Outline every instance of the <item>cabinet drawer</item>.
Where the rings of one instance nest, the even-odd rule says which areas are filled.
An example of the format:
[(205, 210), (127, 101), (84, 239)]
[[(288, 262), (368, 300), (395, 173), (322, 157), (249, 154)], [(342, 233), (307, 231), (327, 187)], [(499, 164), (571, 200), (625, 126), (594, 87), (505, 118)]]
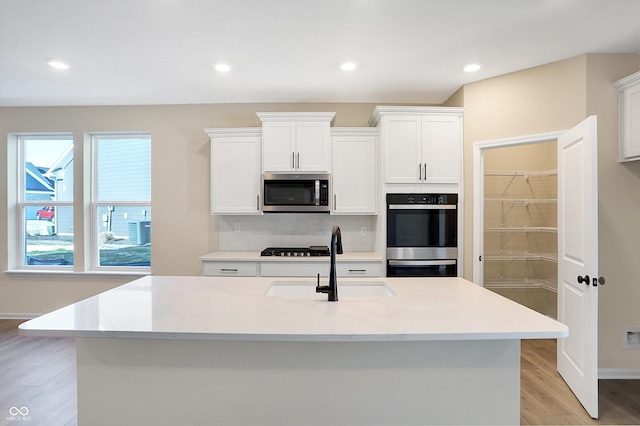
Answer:
[(315, 278), (319, 272), (323, 278), (329, 275), (329, 261), (327, 257), (327, 262), (306, 262), (302, 261), (290, 262), (265, 262), (261, 264), (261, 276), (276, 277), (300, 277)]
[(203, 262), (203, 276), (257, 276), (257, 263), (247, 262)]
[(338, 276), (347, 277), (347, 276), (354, 277), (362, 276), (371, 277), (380, 277), (382, 270), (381, 263), (376, 263), (344, 262), (339, 262), (337, 265), (337, 270)]

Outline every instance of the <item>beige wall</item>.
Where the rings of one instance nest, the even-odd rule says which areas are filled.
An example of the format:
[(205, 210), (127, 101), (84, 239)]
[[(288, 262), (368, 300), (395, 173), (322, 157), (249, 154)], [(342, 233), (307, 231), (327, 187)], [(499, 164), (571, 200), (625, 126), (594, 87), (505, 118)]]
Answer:
[(606, 55), (587, 55), (587, 96), (586, 115), (598, 115), (598, 174), (599, 196), (598, 210), (599, 220), (599, 275), (606, 277), (607, 284), (599, 289), (599, 340), (600, 368), (640, 368), (640, 350), (621, 350), (622, 332), (623, 327), (640, 327), (640, 263), (639, 259), (640, 223), (640, 162), (618, 163), (618, 117), (617, 113), (618, 99), (617, 93), (610, 83), (628, 75), (640, 69), (640, 58), (632, 56), (620, 57), (613, 61)]
[(484, 160), (485, 171), (528, 171), (530, 170), (537, 171), (557, 169), (557, 142), (542, 143), (496, 149), (490, 149), (485, 151)]
[[(640, 360), (636, 351), (622, 350), (622, 326), (640, 327), (640, 311), (636, 306), (640, 296), (640, 289), (636, 277), (640, 276), (640, 263), (634, 257), (638, 253), (637, 242), (640, 237), (640, 224), (637, 219), (640, 203), (640, 164), (618, 164), (617, 159), (617, 94), (612, 85), (613, 81), (640, 70), (640, 56), (633, 54), (588, 54), (550, 64), (466, 85), (464, 89), (465, 121), (464, 126), (465, 198), (465, 259), (472, 259), (473, 211), (473, 170), (472, 147), (475, 142), (521, 136), (570, 129), (591, 114), (598, 114), (599, 166), (599, 273), (607, 278), (608, 285), (600, 288), (599, 329), (599, 368), (640, 369)], [(465, 266), (465, 277), (471, 280), (473, 264), (469, 260)]]
[[(208, 137), (202, 129), (212, 127), (258, 127), (262, 124), (254, 112), (261, 111), (336, 111), (336, 126), (366, 126), (375, 104), (212, 104), (206, 105), (72, 107), (0, 108), (0, 135), (16, 132), (70, 132), (74, 134), (76, 163), (80, 163), (83, 155), (82, 142), (85, 132), (134, 131), (150, 131), (152, 136), (152, 194), (153, 226), (152, 273), (156, 275), (201, 275), (201, 267), (198, 257), (217, 249), (217, 218), (210, 215), (209, 174), (210, 147)], [(43, 313), (82, 299), (129, 281), (132, 277), (83, 275), (50, 276), (19, 275), (0, 273), (0, 314), (14, 315)], [(14, 266), (8, 264), (8, 259), (15, 256), (8, 252), (8, 239), (15, 237), (15, 229), (8, 227), (7, 199), (12, 195), (14, 185), (13, 174), (4, 166), (0, 175), (0, 272)], [(0, 150), (0, 163), (15, 168), (15, 157), (8, 158), (7, 148)], [(75, 237), (81, 239), (86, 226), (81, 218), (75, 217)], [(75, 181), (75, 199), (81, 198), (86, 191), (81, 181)], [(81, 271), (83, 265), (75, 265)]]

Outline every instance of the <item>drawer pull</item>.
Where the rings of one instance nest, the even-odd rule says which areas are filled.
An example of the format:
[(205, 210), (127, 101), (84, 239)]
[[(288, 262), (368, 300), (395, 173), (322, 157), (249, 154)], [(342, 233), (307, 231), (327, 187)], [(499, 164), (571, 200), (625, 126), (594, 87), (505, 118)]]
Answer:
[(238, 272), (238, 269), (234, 268), (221, 268), (220, 271), (223, 272)]
[(363, 273), (368, 271), (365, 269), (350, 269), (348, 270), (351, 274), (351, 272), (361, 272)]

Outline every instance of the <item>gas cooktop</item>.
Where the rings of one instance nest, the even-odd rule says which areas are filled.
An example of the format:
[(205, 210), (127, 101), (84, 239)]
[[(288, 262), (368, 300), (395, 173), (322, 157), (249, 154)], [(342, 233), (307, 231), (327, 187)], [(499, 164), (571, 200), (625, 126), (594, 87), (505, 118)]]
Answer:
[(261, 252), (261, 256), (276, 256), (299, 257), (322, 256), (329, 256), (330, 254), (329, 248), (325, 246), (311, 246), (307, 248), (287, 248), (271, 247), (267, 248)]

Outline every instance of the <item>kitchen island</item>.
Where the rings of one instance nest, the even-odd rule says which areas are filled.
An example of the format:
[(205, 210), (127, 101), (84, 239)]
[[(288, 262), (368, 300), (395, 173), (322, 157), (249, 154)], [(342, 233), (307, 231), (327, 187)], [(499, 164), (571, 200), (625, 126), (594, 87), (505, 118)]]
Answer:
[[(24, 323), (19, 327), (22, 336), (75, 336), (77, 344), (78, 420), (81, 425), (108, 424), (258, 424), (262, 425), (311, 424), (519, 424), (520, 386), (520, 340), (532, 338), (566, 338), (568, 327), (460, 278), (387, 278), (338, 280), (339, 302), (327, 302), (326, 295), (313, 293), (314, 281), (289, 278), (164, 277), (148, 276)], [(386, 295), (373, 295), (367, 289), (385, 289)], [(288, 289), (310, 289), (304, 295)], [(351, 292), (358, 286), (366, 292)]]

